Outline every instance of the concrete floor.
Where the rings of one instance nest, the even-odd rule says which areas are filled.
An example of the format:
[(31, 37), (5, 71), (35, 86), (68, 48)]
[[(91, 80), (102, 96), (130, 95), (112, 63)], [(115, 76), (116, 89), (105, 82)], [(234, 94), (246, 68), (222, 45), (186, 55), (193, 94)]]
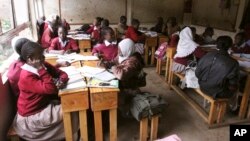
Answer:
[[(178, 95), (174, 91), (168, 90), (166, 84), (160, 76), (155, 73), (155, 68), (147, 68), (144, 70), (148, 73), (147, 78), (147, 86), (141, 89), (145, 91), (161, 95), (169, 104), (159, 121), (158, 136), (159, 139), (173, 134), (177, 134), (183, 141), (229, 141), (229, 126), (212, 129), (208, 129), (207, 125), (201, 117), (195, 112), (191, 106)], [(139, 133), (139, 122), (134, 119), (126, 119), (118, 116), (118, 141), (134, 141), (138, 139)]]

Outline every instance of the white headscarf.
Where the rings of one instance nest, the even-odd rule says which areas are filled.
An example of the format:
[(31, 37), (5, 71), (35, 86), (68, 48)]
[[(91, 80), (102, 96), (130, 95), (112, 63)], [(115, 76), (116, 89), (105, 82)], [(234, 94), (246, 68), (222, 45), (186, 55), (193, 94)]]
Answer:
[(12, 49), (14, 50), (14, 58), (17, 60), (18, 59), (20, 55), (16, 52), (16, 43), (19, 39), (23, 39), (21, 38), (23, 37), (17, 36), (13, 38), (11, 42)]
[(193, 37), (191, 29), (188, 27), (184, 28), (180, 33), (180, 37), (179, 35), (180, 38), (177, 46), (177, 52), (174, 57), (174, 58), (181, 57), (179, 58), (184, 57), (185, 57), (193, 53), (197, 47), (199, 45), (193, 41)]
[(135, 52), (135, 48), (134, 43), (131, 39), (127, 38), (125, 39), (123, 39), (118, 45), (119, 48), (123, 56), (120, 56), (120, 54), (118, 59), (120, 60), (118, 60), (120, 64), (122, 62), (130, 56)]

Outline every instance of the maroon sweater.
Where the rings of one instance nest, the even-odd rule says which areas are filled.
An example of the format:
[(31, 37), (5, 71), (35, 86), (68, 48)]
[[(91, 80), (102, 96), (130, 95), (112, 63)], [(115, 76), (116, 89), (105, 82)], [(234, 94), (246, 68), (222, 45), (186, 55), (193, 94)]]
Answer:
[(238, 47), (235, 45), (231, 48), (234, 53), (239, 53), (250, 54), (250, 46), (247, 44), (246, 43), (244, 47)]
[(97, 47), (93, 48), (92, 53), (93, 55), (97, 53), (103, 57), (103, 60), (107, 61), (111, 61), (115, 59), (114, 58), (117, 56), (118, 52), (118, 48), (117, 45), (110, 44), (109, 46), (106, 46), (104, 42), (103, 44), (102, 44)]
[(41, 39), (41, 44), (44, 49), (48, 48), (49, 47), (50, 47), (52, 40), (57, 36), (49, 29), (51, 28), (47, 28), (44, 32)]
[(57, 38), (54, 38), (52, 42), (50, 48), (49, 46), (49, 50), (65, 50), (63, 51), (71, 50), (75, 52), (78, 52), (79, 50), (79, 48), (75, 40), (68, 38), (67, 37), (68, 42), (67, 42), (65, 47), (62, 46), (59, 40), (59, 37), (55, 37)]
[(198, 59), (202, 57), (206, 54), (203, 50), (198, 47), (197, 47), (193, 53), (185, 57), (181, 57), (180, 59), (180, 57), (174, 58), (174, 61), (177, 63), (187, 66), (188, 62), (191, 60), (193, 60), (193, 54), (197, 59), (198, 57)]
[(51, 95), (56, 94), (57, 96), (58, 90), (52, 78), (59, 78), (62, 82), (66, 83), (68, 81), (68, 77), (66, 73), (58, 69), (47, 63), (45, 63), (46, 69), (44, 68), (38, 70), (39, 76), (33, 73), (26, 70), (22, 69), (19, 80), (18, 84), (20, 92), (17, 104), (18, 109), (18, 113), (23, 116), (27, 116), (35, 114), (39, 112), (45, 108), (49, 103), (51, 99), (50, 98)]

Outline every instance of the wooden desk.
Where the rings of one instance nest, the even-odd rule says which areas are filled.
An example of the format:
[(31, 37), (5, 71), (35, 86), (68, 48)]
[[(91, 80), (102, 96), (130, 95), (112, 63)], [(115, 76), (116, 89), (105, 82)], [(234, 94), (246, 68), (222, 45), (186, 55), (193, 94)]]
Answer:
[(146, 37), (145, 45), (143, 46), (145, 46), (144, 59), (146, 65), (149, 65), (148, 60), (149, 54), (150, 49), (151, 51), (151, 58), (150, 65), (154, 65), (155, 61), (155, 59), (154, 55), (157, 45), (157, 37)]
[(70, 90), (60, 91), (59, 94), (60, 98), (61, 96), (61, 102), (63, 114), (63, 118), (64, 124), (65, 133), (66, 141), (71, 141), (73, 140), (73, 136), (71, 120), (71, 113), (74, 112), (79, 112), (80, 129), (81, 135), (81, 140), (88, 141), (87, 122), (87, 117), (86, 110), (89, 109), (89, 98), (88, 89), (86, 88), (83, 88), (79, 89)]
[(242, 96), (242, 100), (240, 106), (240, 110), (238, 115), (240, 119), (250, 118), (249, 116), (247, 117), (246, 118), (247, 108), (250, 109), (250, 106), (248, 106), (249, 104), (248, 105), (249, 100), (250, 92), (250, 68), (241, 68), (241, 70), (246, 72), (247, 74), (247, 78), (244, 90)]
[(56, 61), (58, 58), (56, 57), (47, 57), (46, 56), (45, 61), (51, 64), (52, 65), (56, 65), (57, 64)]
[(81, 52), (83, 51), (84, 53), (87, 49), (87, 52), (90, 51), (91, 51), (91, 39), (81, 39), (83, 40), (78, 40), (79, 47)]
[(90, 98), (91, 108), (94, 113), (95, 134), (96, 141), (103, 141), (102, 119), (102, 111), (105, 110), (109, 110), (109, 114), (110, 130), (110, 141), (117, 141), (117, 115), (118, 99), (118, 95), (119, 89), (99, 88), (90, 88)]
[[(250, 109), (250, 106), (247, 106), (250, 104), (248, 104), (250, 93), (250, 68), (244, 68), (242, 67), (239, 69), (247, 73), (247, 78), (244, 90), (242, 96), (242, 100), (240, 106), (240, 110), (238, 114), (239, 118), (241, 119), (250, 118), (250, 116), (245, 115), (247, 114), (247, 108)], [(233, 58), (240, 61), (247, 61), (243, 59), (245, 58), (236, 57), (238, 56), (232, 56), (232, 58)], [(250, 115), (249, 113), (248, 115)]]
[[(56, 65), (57, 64), (56, 60), (59, 58), (56, 57), (49, 57), (45, 58), (45, 61), (51, 64), (52, 65)], [(78, 61), (71, 63), (71, 66), (80, 67), (82, 66), (81, 61)]]

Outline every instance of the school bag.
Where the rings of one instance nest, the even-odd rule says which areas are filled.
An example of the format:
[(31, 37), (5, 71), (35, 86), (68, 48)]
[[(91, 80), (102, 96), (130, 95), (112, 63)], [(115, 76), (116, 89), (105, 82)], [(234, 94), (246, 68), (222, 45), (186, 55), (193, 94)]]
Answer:
[(155, 53), (155, 58), (158, 59), (164, 60), (166, 57), (166, 51), (168, 44), (169, 43), (166, 42), (162, 43)]
[(158, 95), (154, 95), (149, 93), (140, 93), (142, 94), (137, 94), (132, 100), (130, 104), (130, 111), (132, 115), (135, 119), (139, 121), (143, 118), (149, 118), (155, 115), (162, 113), (162, 112), (167, 105), (165, 101)]
[(195, 60), (193, 61), (191, 61), (188, 65), (185, 70), (185, 79), (186, 87), (189, 88), (199, 88), (198, 78), (196, 77), (195, 72), (197, 65), (197, 61)]

